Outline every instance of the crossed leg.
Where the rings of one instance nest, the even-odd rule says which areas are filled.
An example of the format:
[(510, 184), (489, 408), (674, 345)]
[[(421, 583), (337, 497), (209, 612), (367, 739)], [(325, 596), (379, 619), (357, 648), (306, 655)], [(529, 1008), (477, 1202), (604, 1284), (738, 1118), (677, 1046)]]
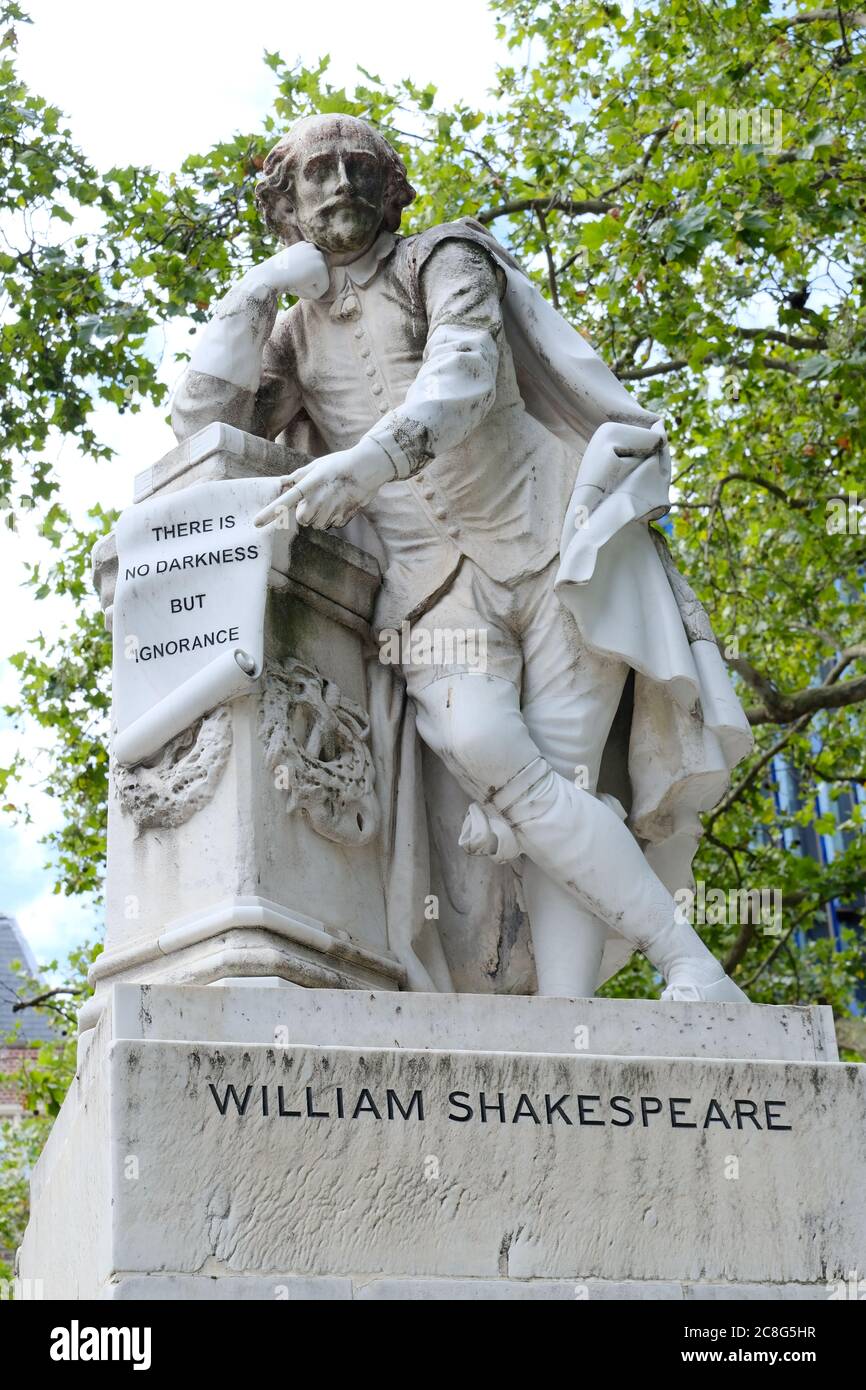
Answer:
[[(561, 744), (556, 748), (550, 726), (543, 720), (543, 706), (534, 709), (532, 731), (521, 713), (517, 690), (511, 682), (494, 676), (458, 674), (433, 681), (415, 696), (418, 733), (441, 758), (469, 795), (485, 803), (530, 767), (544, 768), (547, 762), (558, 764), (557, 777), (585, 763), (574, 739), (567, 758)], [(522, 871), (540, 994), (572, 997), (593, 996), (596, 987), (607, 927), (595, 910), (529, 856), (525, 857)], [(633, 851), (643, 874), (655, 878), (629, 833), (614, 814), (585, 791), (575, 790), (576, 796), (592, 804), (602, 822), (602, 839), (623, 837)]]
[[(499, 624), (489, 623), (498, 669), (516, 676), (455, 668), (420, 675), (410, 669), (406, 673), (421, 738), (439, 756), (467, 793), (507, 823), (524, 858), (525, 886), (541, 994), (593, 995), (607, 928), (615, 930), (641, 950), (669, 982), (665, 997), (677, 999), (744, 999), (691, 926), (678, 913), (672, 896), (654, 873), (633, 836), (613, 810), (594, 794), (601, 757), (627, 672), (621, 663), (599, 659), (584, 648), (572, 619), (561, 608), (550, 583), (539, 575), (519, 608), (513, 605)], [(462, 591), (448, 594), (424, 616), (423, 626), (479, 624), (486, 597), (477, 576), (469, 572), (463, 584), (476, 608), (472, 612)], [(506, 599), (494, 591), (491, 598), (506, 610)]]
[[(522, 635), (524, 665), (521, 692), (521, 713), (534, 743), (554, 772), (569, 780), (576, 779), (590, 794), (596, 791), (602, 753), (619, 704), (628, 671), (623, 663), (601, 660), (583, 649), (573, 619), (561, 606), (550, 584), (534, 594)], [(525, 856), (522, 873), (523, 890), (529, 915), (539, 994), (568, 997), (593, 997), (598, 984), (607, 930), (606, 923), (535, 862)]]

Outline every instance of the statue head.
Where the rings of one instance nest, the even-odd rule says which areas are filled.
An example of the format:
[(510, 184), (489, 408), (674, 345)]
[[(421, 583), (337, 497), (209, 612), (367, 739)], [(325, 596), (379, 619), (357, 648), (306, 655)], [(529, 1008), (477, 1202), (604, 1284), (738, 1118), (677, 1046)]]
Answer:
[(337, 114), (306, 117), (298, 121), (268, 155), (263, 165), (264, 177), (256, 189), (256, 199), (268, 226), (288, 245), (303, 240), (311, 242), (324, 251), (341, 254), (365, 251), (381, 230), (397, 231), (403, 208), (417, 196), (408, 181), (404, 165), (394, 149), (375, 128), (357, 117)]

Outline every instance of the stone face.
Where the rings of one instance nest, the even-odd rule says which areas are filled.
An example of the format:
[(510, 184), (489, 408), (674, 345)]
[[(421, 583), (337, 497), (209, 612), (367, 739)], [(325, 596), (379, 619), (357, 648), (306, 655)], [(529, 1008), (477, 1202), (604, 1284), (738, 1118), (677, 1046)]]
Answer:
[[(515, 1009), (514, 1037), (528, 1035), (519, 1005), (543, 1004), (550, 1014), (532, 1052), (478, 1050), (478, 1017), (444, 1023), (445, 1049), (419, 1010), (412, 1046), (381, 1045), (394, 1012), (379, 1020), (377, 1044), (305, 1045), (294, 1039), (314, 1026), (308, 1014), (291, 1012), (303, 991), (124, 989), (100, 1021), (75, 1085), (34, 1176), (34, 1216), (22, 1250), (21, 1276), (44, 1279), (47, 1297), (150, 1296), (143, 1278), (166, 1279), (184, 1297), (226, 1297), (225, 1278), (244, 1297), (319, 1297), (299, 1283), (275, 1296), (273, 1287), (292, 1280), (352, 1281), (354, 1298), (518, 1297), (601, 1297), (718, 1298), (749, 1285), (747, 1297), (786, 1296), (792, 1285), (819, 1288), (849, 1269), (866, 1267), (866, 1203), (860, 1178), (866, 1157), (866, 1076), (863, 1068), (830, 1063), (555, 1053), (568, 1001), (484, 1000), (484, 1005)], [(694, 1039), (689, 1040), (690, 1006), (680, 1006), (679, 1047), (700, 1053), (708, 1021), (696, 1011)], [(88, 1173), (87, 1211), (73, 1198), (82, 1173)], [(320, 1296), (347, 1297), (347, 1285), (328, 1283)], [(620, 1018), (623, 1036), (635, 1031), (634, 1009)], [(252, 1040), (271, 1026), (271, 1040)]]

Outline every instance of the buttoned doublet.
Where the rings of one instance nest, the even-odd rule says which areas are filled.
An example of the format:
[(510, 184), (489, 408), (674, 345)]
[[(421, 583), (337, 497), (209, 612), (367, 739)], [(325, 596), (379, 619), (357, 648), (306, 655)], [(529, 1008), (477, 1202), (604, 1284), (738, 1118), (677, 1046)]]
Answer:
[(174, 426), (182, 438), (216, 417), (274, 439), (304, 411), (328, 453), (350, 448), (365, 435), (377, 441), (394, 463), (397, 478), (384, 486), (364, 512), (376, 531), (387, 559), (375, 619), (378, 630), (417, 618), (448, 586), (464, 557), (495, 581), (506, 584), (543, 571), (558, 554), (562, 524), (576, 469), (559, 440), (524, 409), (503, 327), (500, 299), (505, 285), (494, 258), (475, 242), (452, 237), (439, 241), (433, 233), (405, 240), (384, 232), (364, 258), (333, 271), (330, 290), (321, 300), (304, 300), (278, 315), (274, 293), (250, 309), (249, 303), (229, 296), (220, 312), (241, 315), (262, 356), (259, 390), (252, 393), (191, 371), (182, 380), (174, 401)]

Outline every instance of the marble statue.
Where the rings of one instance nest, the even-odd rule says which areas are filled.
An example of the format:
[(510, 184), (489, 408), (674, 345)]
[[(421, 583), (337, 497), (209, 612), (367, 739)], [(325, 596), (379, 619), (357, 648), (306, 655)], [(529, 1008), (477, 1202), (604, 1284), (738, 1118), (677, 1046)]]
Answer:
[[(702, 811), (715, 804), (752, 740), (704, 612), (669, 557), (663, 533), (651, 525), (669, 509), (670, 457), (663, 422), (635, 402), (580, 334), (567, 325), (485, 227), (469, 218), (401, 237), (401, 212), (415, 197), (401, 160), (379, 132), (358, 118), (336, 115), (301, 119), (271, 152), (256, 197), (266, 222), (285, 247), (241, 277), (200, 334), (173, 401), (173, 429), (181, 442), (214, 421), (304, 449), (311, 460), (294, 470), (256, 520), (263, 533), (294, 526), (341, 533), (377, 556), (382, 568), (373, 630), (397, 657), (385, 674), (393, 689), (387, 717), (372, 718), (372, 740), (389, 743), (400, 774), (377, 790), (393, 804), (379, 808), (389, 843), (389, 938), (415, 990), (452, 989), (434, 915), (423, 913), (429, 882), (423, 824), (437, 826), (445, 778), (461, 798), (461, 829), (436, 851), (447, 860), (468, 854), (519, 877), (540, 995), (588, 996), (638, 948), (665, 980), (664, 1000), (735, 1001), (744, 999), (677, 906), (674, 894), (689, 882)], [(489, 878), (459, 879), (481, 918)]]
[[(818, 1299), (865, 1260), (865, 1069), (839, 1063), (830, 1008), (751, 1005), (696, 934), (685, 910), (702, 812), (717, 802), (751, 737), (705, 614), (653, 524), (669, 509), (670, 457), (662, 421), (640, 407), (483, 225), (469, 218), (401, 237), (401, 212), (415, 196), (396, 152), (364, 121), (337, 115), (299, 121), (267, 158), (257, 200), (284, 248), (240, 278), (198, 337), (172, 403), (177, 445), (136, 475), (133, 500), (94, 551), (94, 579), (114, 641), (104, 949), (89, 970), (94, 991), (80, 1009), (78, 1069), (31, 1179), (31, 1217), (17, 1261), (20, 1284), (57, 1300)], [(591, 997), (637, 948), (664, 979), (662, 1000)]]

